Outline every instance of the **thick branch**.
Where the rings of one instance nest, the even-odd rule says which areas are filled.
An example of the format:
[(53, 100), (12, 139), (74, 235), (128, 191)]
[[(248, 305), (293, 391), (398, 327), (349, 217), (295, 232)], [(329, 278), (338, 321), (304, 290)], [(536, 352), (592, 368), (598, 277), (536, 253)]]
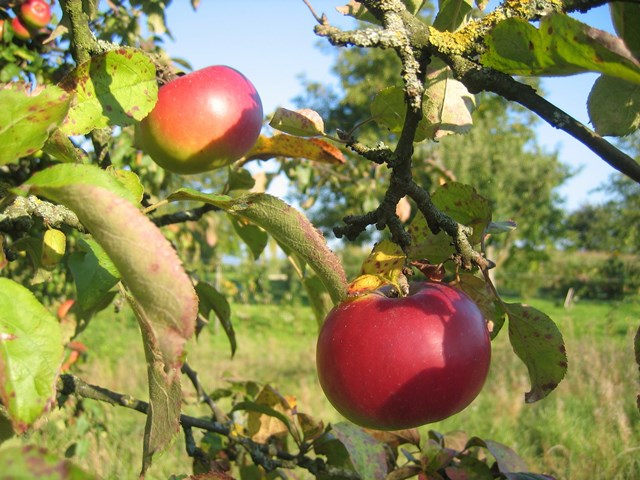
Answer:
[(61, 205), (57, 205), (31, 195), (26, 197), (16, 197), (13, 201), (0, 215), (0, 231), (8, 232), (29, 230), (33, 226), (33, 221), (32, 217), (39, 217), (49, 226), (56, 228), (66, 225), (83, 232), (86, 231), (73, 211)]
[(640, 165), (632, 158), (562, 110), (538, 95), (532, 87), (518, 82), (508, 75), (489, 69), (482, 69), (477, 67), (469, 61), (458, 57), (451, 64), (454, 71), (471, 92), (488, 91), (495, 93), (511, 101), (517, 102), (538, 115), (554, 127), (562, 130), (578, 140), (615, 169), (640, 183)]

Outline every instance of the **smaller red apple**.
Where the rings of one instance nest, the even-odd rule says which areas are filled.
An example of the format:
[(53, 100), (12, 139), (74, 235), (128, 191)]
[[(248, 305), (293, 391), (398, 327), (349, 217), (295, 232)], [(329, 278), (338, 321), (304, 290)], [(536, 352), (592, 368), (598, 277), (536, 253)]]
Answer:
[(25, 24), (31, 28), (38, 29), (47, 26), (51, 19), (51, 10), (50, 5), (43, 0), (28, 0), (20, 6), (20, 17)]
[(5, 25), (5, 21), (1, 19), (0, 20), (0, 41), (1, 43), (4, 35)]
[(14, 37), (15, 37), (21, 40), (29, 40), (31, 37), (31, 33), (29, 30), (18, 17), (12, 18), (11, 25), (14, 33)]

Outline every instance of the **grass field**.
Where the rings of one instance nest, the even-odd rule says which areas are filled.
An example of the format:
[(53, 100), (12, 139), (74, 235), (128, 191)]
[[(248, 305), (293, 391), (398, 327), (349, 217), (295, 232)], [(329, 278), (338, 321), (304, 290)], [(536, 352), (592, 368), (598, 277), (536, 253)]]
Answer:
[[(548, 301), (537, 300), (529, 302), (554, 318), (565, 337), (570, 365), (566, 380), (546, 399), (534, 405), (524, 404), (524, 394), (529, 386), (526, 370), (511, 350), (505, 329), (494, 342), (492, 368), (485, 390), (467, 410), (443, 422), (426, 427), (442, 432), (465, 430), (469, 435), (495, 440), (511, 446), (526, 460), (532, 470), (553, 475), (560, 479), (640, 479), (640, 415), (634, 403), (640, 387), (632, 350), (633, 332), (640, 320), (640, 304), (629, 302), (613, 304), (579, 303), (567, 310)], [(238, 351), (232, 360), (225, 333), (211, 325), (189, 348), (189, 361), (209, 390), (226, 386), (228, 378), (272, 383), (283, 394), (296, 396), (299, 410), (327, 421), (340, 421), (340, 417), (325, 399), (316, 380), (314, 353), (316, 326), (311, 310), (300, 307), (235, 305), (233, 309), (233, 318), (238, 337)], [(74, 417), (67, 411), (51, 413), (49, 422), (29, 440), (71, 457), (106, 480), (136, 478), (140, 464), (144, 417), (138, 413), (85, 401)], [(95, 320), (81, 338), (89, 347), (89, 360), (76, 369), (75, 373), (89, 382), (144, 398), (146, 377), (141, 345), (134, 319), (127, 312), (118, 315), (104, 314)], [(184, 452), (184, 441), (180, 437), (168, 452), (156, 458), (147, 479), (166, 479), (173, 473), (190, 473), (190, 460)], [(193, 399), (192, 388), (184, 381), (188, 401)], [(206, 414), (206, 410), (187, 406), (188, 412)]]

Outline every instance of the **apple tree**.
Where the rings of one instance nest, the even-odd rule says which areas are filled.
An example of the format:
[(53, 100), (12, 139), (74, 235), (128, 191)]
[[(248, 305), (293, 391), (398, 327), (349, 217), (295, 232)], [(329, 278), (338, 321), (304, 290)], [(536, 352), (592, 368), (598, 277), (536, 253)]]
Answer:
[[(314, 11), (313, 1), (305, 1), (317, 23), (314, 33), (336, 47), (393, 51), (399, 61), (392, 83), (381, 85), (371, 102), (366, 136), (361, 124), (345, 124), (327, 133), (320, 113), (310, 109), (269, 113), (270, 134), (258, 135), (262, 113), (259, 95), (240, 73), (225, 68), (226, 81), (212, 75), (203, 99), (190, 103), (203, 71), (193, 72), (168, 57), (161, 45), (168, 28), (164, 0), (132, 0), (100, 4), (93, 0), (61, 0), (58, 19), (44, 0), (1, 0), (0, 5), (0, 146), (0, 437), (25, 436), (21, 447), (0, 448), (0, 460), (6, 475), (35, 476), (47, 469), (57, 478), (91, 478), (93, 474), (30, 443), (28, 435), (71, 395), (139, 411), (145, 420), (140, 477), (147, 475), (153, 461), (182, 431), (188, 455), (194, 457), (194, 470), (178, 478), (286, 478), (286, 471), (303, 471), (322, 479), (550, 478), (530, 471), (513, 449), (492, 440), (473, 437), (462, 444), (432, 430), (422, 439), (414, 426), (464, 409), (482, 386), (489, 358), (487, 339), (507, 334), (517, 357), (527, 366), (531, 385), (524, 402), (543, 401), (564, 378), (568, 362), (561, 333), (549, 316), (531, 306), (503, 301), (492, 282), (493, 261), (487, 254), (487, 239), (517, 228), (517, 219), (494, 218), (491, 202), (472, 186), (446, 178), (446, 157), (440, 169), (424, 165), (416, 155), (421, 145), (449, 136), (463, 136), (473, 129), (474, 112), (489, 94), (514, 102), (580, 141), (633, 182), (640, 182), (640, 165), (602, 137), (627, 135), (639, 127), (640, 41), (635, 27), (640, 20), (640, 5), (634, 2), (610, 3), (617, 37), (595, 29), (566, 15), (604, 4), (603, 0), (506, 0), (488, 13), (485, 1), (441, 0), (437, 6), (414, 0), (353, 0), (337, 10), (358, 20), (357, 28), (348, 32), (334, 27), (328, 15)], [(247, 384), (228, 412), (217, 407), (187, 359), (186, 343), (215, 316), (235, 351), (236, 343), (228, 298), (213, 285), (204, 238), (212, 227), (209, 219), (225, 216), (234, 227), (229, 231), (257, 257), (271, 238), (286, 255), (314, 309), (320, 331), (350, 310), (365, 308), (365, 323), (349, 334), (357, 355), (345, 354), (328, 334), (317, 363), (330, 400), (353, 421), (330, 424), (298, 409), (270, 385)], [(269, 159), (290, 166), (303, 161), (324, 173), (346, 162), (347, 153), (360, 175), (373, 165), (387, 170), (375, 183), (380, 194), (364, 210), (344, 217), (333, 233), (351, 242), (375, 225), (381, 239), (364, 259), (359, 276), (347, 279), (339, 258), (301, 210), (266, 192), (249, 166)], [(125, 303), (138, 321), (147, 366), (148, 399), (109, 390), (73, 374), (69, 360), (83, 350), (76, 338), (100, 311)], [(588, 100), (593, 131), (544, 99), (522, 76), (571, 75), (586, 71), (600, 72)], [(407, 334), (394, 337), (405, 326), (404, 317), (414, 322), (431, 348), (429, 355), (409, 356)], [(372, 372), (356, 361), (373, 353), (365, 347), (377, 335), (377, 345), (394, 344), (387, 364)], [(196, 388), (204, 411), (197, 417), (182, 413), (182, 397), (186, 388)], [(385, 401), (352, 384), (355, 368), (368, 373), (369, 385), (382, 385)], [(388, 420), (400, 405), (412, 411), (434, 408), (410, 422)], [(163, 106), (163, 90), (194, 111), (176, 113)], [(445, 388), (452, 377), (473, 385), (472, 391)], [(396, 375), (408, 367), (395, 359), (414, 360), (415, 375)], [(417, 408), (411, 399), (428, 391), (433, 396)], [(391, 319), (400, 323), (392, 332), (375, 330)], [(367, 406), (365, 414), (352, 409), (350, 402)], [(414, 215), (403, 215), (401, 205), (410, 204)], [(461, 361), (463, 349), (479, 353)], [(366, 430), (363, 426), (406, 430)], [(212, 169), (206, 175), (180, 176)], [(432, 181), (419, 181), (427, 170)]]

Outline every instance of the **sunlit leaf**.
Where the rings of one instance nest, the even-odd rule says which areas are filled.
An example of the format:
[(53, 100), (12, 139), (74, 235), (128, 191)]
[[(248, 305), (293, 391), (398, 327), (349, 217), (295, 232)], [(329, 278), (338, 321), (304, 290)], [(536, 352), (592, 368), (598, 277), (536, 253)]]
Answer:
[(322, 118), (316, 111), (309, 109), (303, 109), (296, 111), (283, 108), (278, 108), (274, 114), (269, 124), (272, 127), (285, 133), (296, 136), (305, 137), (311, 137), (324, 135), (324, 122)]
[(68, 135), (79, 135), (88, 133), (93, 129), (117, 125), (122, 126), (129, 125), (144, 118), (154, 106), (157, 99), (156, 69), (153, 63), (147, 55), (141, 51), (131, 48), (120, 48), (94, 57), (77, 67), (59, 85), (68, 92), (75, 94), (73, 104), (61, 130)]
[(618, 78), (602, 75), (596, 81), (589, 95), (587, 103), (589, 118), (597, 133), (601, 135), (624, 136), (634, 132), (640, 127), (640, 83), (633, 83)]
[[(338, 12), (346, 16), (350, 16), (362, 21), (373, 23), (380, 23), (366, 8), (362, 3), (356, 0), (350, 0), (348, 4), (335, 8)], [(422, 7), (426, 2), (423, 0), (401, 0), (409, 12), (414, 15), (418, 13)]]
[(439, 0), (439, 10), (433, 23), (433, 27), (441, 31), (455, 31), (462, 25), (473, 8), (472, 0)]
[(112, 261), (96, 241), (88, 237), (78, 240), (78, 250), (69, 256), (68, 264), (74, 279), (77, 295), (77, 301), (82, 311), (88, 311), (100, 304), (111, 289), (116, 285), (120, 278), (120, 274)]
[(50, 86), (30, 94), (21, 89), (15, 87), (0, 90), (0, 144), (0, 165), (16, 161), (22, 157), (30, 155), (41, 149), (52, 131), (61, 124), (68, 112), (70, 103), (70, 96), (63, 90), (54, 86)]
[(539, 29), (520, 18), (509, 18), (499, 23), (486, 38), (487, 51), (481, 57), (482, 64), (510, 74), (521, 75), (570, 75), (587, 71), (594, 71), (636, 83), (640, 83), (640, 62), (634, 57), (621, 39), (606, 32), (593, 28), (566, 15), (553, 13), (543, 17)]
[(324, 140), (316, 138), (304, 138), (283, 134), (279, 134), (271, 137), (260, 136), (250, 151), (245, 157), (246, 161), (256, 159), (265, 160), (277, 157), (281, 157), (305, 159), (321, 163), (334, 164), (342, 164), (346, 161), (342, 152), (338, 148)]
[(16, 433), (22, 434), (42, 415), (52, 406), (55, 398), (55, 384), (63, 356), (63, 347), (60, 326), (57, 318), (46, 309), (27, 288), (9, 279), (0, 277), (0, 397)]
[(553, 321), (545, 314), (530, 306), (512, 303), (506, 305), (507, 314), (509, 321), (509, 338), (514, 351), (527, 367), (531, 384), (531, 390), (525, 394), (526, 403), (532, 403), (542, 399), (555, 389), (567, 372), (567, 357), (562, 335)]

